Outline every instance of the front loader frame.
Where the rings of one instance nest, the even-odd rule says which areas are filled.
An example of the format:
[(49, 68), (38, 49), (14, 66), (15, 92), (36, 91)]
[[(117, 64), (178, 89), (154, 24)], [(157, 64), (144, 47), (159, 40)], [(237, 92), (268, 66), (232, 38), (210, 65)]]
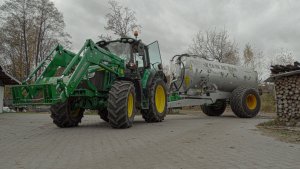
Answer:
[[(59, 44), (39, 65), (29, 76), (23, 83), (22, 85), (11, 86), (13, 97), (13, 103), (15, 106), (32, 105), (52, 105), (61, 102), (65, 102), (67, 98), (81, 96), (83, 99), (79, 106), (84, 108), (95, 109), (105, 104), (106, 96), (107, 91), (101, 92), (98, 91), (96, 86), (89, 81), (89, 76), (98, 71), (104, 71), (107, 75), (105, 79), (104, 86), (108, 89), (113, 81), (117, 77), (123, 77), (125, 68), (124, 60), (113, 54), (99, 47), (91, 40), (87, 40), (86, 42), (79, 52), (75, 54), (65, 49)], [(40, 71), (41, 73), (33, 84), (29, 84), (32, 80)], [(79, 87), (83, 83), (87, 84), (88, 88)], [(63, 70), (62, 72), (58, 70)]]

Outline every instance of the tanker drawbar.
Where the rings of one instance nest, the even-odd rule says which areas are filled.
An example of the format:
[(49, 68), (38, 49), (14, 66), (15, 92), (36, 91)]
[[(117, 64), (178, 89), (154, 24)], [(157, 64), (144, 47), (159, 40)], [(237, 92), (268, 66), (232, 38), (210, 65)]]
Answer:
[(229, 103), (233, 111), (238, 117), (245, 118), (250, 118), (256, 116), (260, 109), (260, 98), (258, 92), (258, 81), (257, 72), (251, 69), (229, 64), (212, 61), (205, 59), (195, 55), (181, 54), (183, 55), (176, 55), (172, 58), (170, 72), (172, 72), (170, 85), (169, 88), (169, 99), (168, 108), (178, 108), (186, 106), (195, 106), (199, 105), (204, 113), (209, 116), (220, 116), (225, 110), (228, 102)]

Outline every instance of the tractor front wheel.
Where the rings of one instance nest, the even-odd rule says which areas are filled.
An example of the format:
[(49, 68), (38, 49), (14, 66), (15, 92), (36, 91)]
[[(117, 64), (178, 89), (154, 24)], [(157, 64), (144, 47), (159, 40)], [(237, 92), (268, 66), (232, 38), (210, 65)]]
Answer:
[(59, 103), (55, 105), (51, 106), (50, 110), (51, 114), (51, 118), (53, 119), (53, 123), (57, 125), (58, 127), (63, 128), (72, 127), (79, 126), (77, 125), (81, 122), (82, 116), (83, 118), (84, 109), (80, 108), (74, 108), (74, 104), (76, 104), (77, 100), (74, 98), (69, 98), (68, 100), (63, 103)]
[(114, 128), (128, 128), (132, 126), (134, 118), (136, 112), (136, 108), (135, 89), (133, 83), (128, 81), (116, 81), (112, 86), (109, 92), (108, 103), (107, 109), (108, 111), (108, 117), (110, 125)]
[(167, 108), (167, 90), (165, 82), (160, 78), (155, 78), (157, 79), (154, 79), (150, 87), (149, 94), (149, 109), (147, 110), (143, 110), (141, 111), (142, 115), (146, 122), (160, 122), (165, 119), (163, 118), (166, 116)]

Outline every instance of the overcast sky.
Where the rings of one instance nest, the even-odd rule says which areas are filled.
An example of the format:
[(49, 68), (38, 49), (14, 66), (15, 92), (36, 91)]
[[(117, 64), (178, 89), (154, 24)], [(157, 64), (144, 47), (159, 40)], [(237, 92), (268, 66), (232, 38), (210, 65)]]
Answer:
[[(300, 1), (294, 0), (223, 0), (143, 0), (122, 0), (121, 3), (135, 11), (138, 22), (142, 27), (140, 38), (147, 44), (157, 40), (159, 41), (164, 64), (168, 64), (169, 58), (173, 55), (185, 52), (192, 41), (193, 36), (199, 31), (216, 28), (221, 30), (225, 27), (233, 40), (238, 43), (241, 51), (248, 42), (258, 50), (262, 50), (267, 57), (272, 57), (282, 48), (290, 50), (298, 61), (300, 60)], [(73, 48), (75, 51), (81, 48), (86, 39), (90, 38), (97, 41), (100, 34), (106, 34), (104, 27), (106, 23), (105, 14), (109, 12), (108, 9), (107, 0), (52, 0), (58, 9), (63, 13), (66, 25), (66, 31), (72, 36)]]

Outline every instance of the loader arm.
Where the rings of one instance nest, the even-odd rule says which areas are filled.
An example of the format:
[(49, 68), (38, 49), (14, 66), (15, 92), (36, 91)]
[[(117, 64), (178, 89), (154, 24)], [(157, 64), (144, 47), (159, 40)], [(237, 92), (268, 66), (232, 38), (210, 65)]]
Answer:
[[(106, 70), (114, 74), (118, 77), (120, 77), (124, 76), (124, 72), (125, 66), (124, 60), (119, 58), (119, 57), (99, 47), (91, 40), (87, 40), (85, 44), (81, 50), (79, 52), (72, 60), (65, 70), (62, 74), (62, 75), (57, 81), (58, 85), (57, 88), (59, 91), (63, 91), (60, 96), (61, 100), (63, 101), (72, 94), (88, 71), (88, 68), (93, 65), (97, 65)], [(63, 82), (63, 78), (69, 75), (71, 71), (75, 66), (75, 69), (70, 78), (66, 83)], [(83, 53), (83, 57), (79, 56)], [(77, 63), (78, 60), (80, 60), (78, 64)]]
[[(34, 105), (52, 105), (59, 102), (63, 102), (69, 97), (71, 97), (74, 92), (82, 81), (87, 79), (89, 73), (92, 73), (100, 69), (104, 70), (113, 74), (117, 77), (123, 77), (125, 66), (124, 60), (113, 54), (98, 46), (91, 40), (87, 40), (81, 50), (76, 54), (69, 51), (58, 45), (39, 65), (28, 77), (21, 85), (17, 85), (11, 86), (13, 97), (13, 103), (15, 106)], [(90, 89), (82, 89), (87, 96), (92, 97), (99, 95), (95, 86), (94, 86), (88, 82)], [(35, 82), (31, 83), (32, 79), (40, 73)]]

